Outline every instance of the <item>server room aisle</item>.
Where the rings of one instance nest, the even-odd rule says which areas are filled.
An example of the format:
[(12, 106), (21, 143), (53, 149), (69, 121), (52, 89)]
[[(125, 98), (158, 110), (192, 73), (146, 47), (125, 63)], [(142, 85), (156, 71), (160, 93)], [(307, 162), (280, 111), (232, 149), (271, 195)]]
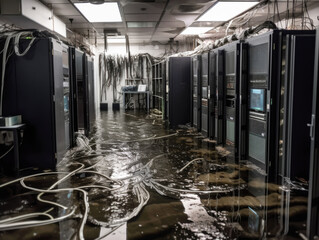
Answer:
[[(267, 178), (261, 170), (246, 162), (235, 164), (230, 157), (225, 156), (227, 152), (215, 147), (213, 142), (205, 140), (197, 133), (186, 126), (176, 131), (168, 130), (159, 122), (142, 113), (136, 112), (102, 112), (98, 119), (89, 143), (85, 143), (85, 139), (79, 137), (78, 142), (81, 146), (58, 165), (57, 173), (47, 171), (38, 176), (28, 177), (6, 185), (12, 179), (2, 176), (0, 180), (0, 239), (131, 239), (245, 239), (276, 238), (281, 236), (285, 239), (300, 239), (299, 234), (306, 229), (307, 197), (306, 186), (287, 181), (283, 184), (267, 183)], [(26, 169), (20, 173), (25, 176), (37, 173), (35, 169)], [(18, 225), (22, 228), (12, 231)]]

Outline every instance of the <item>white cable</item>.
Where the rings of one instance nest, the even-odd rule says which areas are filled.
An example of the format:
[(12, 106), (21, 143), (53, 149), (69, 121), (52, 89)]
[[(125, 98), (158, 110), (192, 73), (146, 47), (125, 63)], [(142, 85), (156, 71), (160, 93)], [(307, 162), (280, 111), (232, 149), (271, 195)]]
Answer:
[(20, 216), (14, 217), (6, 219), (0, 221), (0, 224), (12, 222), (17, 222), (15, 221), (26, 219), (35, 217), (40, 216), (46, 216), (52, 220), (53, 219), (52, 215), (45, 213), (29, 213), (31, 214), (27, 214)]
[[(32, 32), (21, 32), (16, 35), (15, 34), (15, 39), (14, 46), (15, 52), (17, 56), (24, 56), (30, 49), (32, 45), (35, 40), (35, 39), (32, 34)], [(23, 51), (25, 52), (20, 53), (19, 47), (20, 37), (23, 35), (30, 35), (31, 33), (32, 38), (30, 42), (29, 43), (28, 47)]]
[(30, 227), (40, 226), (43, 225), (55, 223), (68, 218), (74, 214), (75, 210), (74, 208), (69, 214), (57, 218), (46, 220), (38, 220), (21, 222), (17, 223), (1, 224), (0, 227), (0, 231), (4, 231), (18, 229)]
[(177, 173), (178, 173), (182, 172), (185, 168), (191, 164), (196, 161), (203, 160), (205, 159), (203, 158), (198, 158), (191, 160), (191, 161), (184, 166), (184, 167), (177, 171)]
[(1, 90), (0, 103), (0, 116), (2, 116), (3, 110), (3, 98), (4, 80), (6, 67), (6, 63), (7, 59), (6, 60), (8, 48), (12, 37), (13, 37), (14, 33), (13, 31), (13, 33), (9, 33), (7, 37), (5, 42), (3, 54), (2, 59), (2, 68), (1, 83), (1, 87), (0, 92)]
[[(89, 208), (88, 198), (88, 194), (86, 191), (79, 188), (67, 188), (51, 190), (47, 190), (30, 187), (26, 185), (25, 186), (24, 180), (21, 180), (20, 182), (23, 187), (33, 191), (41, 192), (40, 193), (38, 196), (38, 200), (42, 202), (46, 202), (58, 206), (56, 205), (61, 205), (59, 204), (48, 201), (43, 200), (39, 198), (39, 195), (43, 195), (45, 193), (56, 193), (64, 191), (79, 191), (83, 193), (83, 197), (85, 208), (85, 212), (84, 212), (81, 224), (79, 231), (79, 238), (82, 240), (84, 240), (84, 236), (83, 233), (85, 222), (86, 224)], [(60, 180), (51, 186), (52, 187), (53, 185), (57, 185), (58, 182), (60, 182)], [(72, 173), (75, 171), (71, 172)], [(0, 228), (1, 230), (1, 225)]]

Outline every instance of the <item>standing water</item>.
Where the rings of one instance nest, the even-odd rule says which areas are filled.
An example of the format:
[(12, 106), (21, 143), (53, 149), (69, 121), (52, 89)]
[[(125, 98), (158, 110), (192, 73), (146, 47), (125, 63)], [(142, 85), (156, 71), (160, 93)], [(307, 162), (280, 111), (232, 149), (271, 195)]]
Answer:
[(267, 238), (300, 239), (300, 233), (305, 232), (307, 207), (307, 185), (290, 181), (286, 179), (279, 185), (267, 181), (267, 176), (263, 170), (247, 161), (236, 164), (230, 151), (215, 145), (214, 141), (205, 139), (191, 128), (184, 126), (176, 130), (169, 130), (157, 121), (140, 112), (101, 112), (88, 143), (84, 137), (78, 137), (79, 147), (69, 152), (63, 161), (59, 163), (55, 172), (32, 169), (21, 170), (21, 178), (17, 180), (2, 176), (0, 180), (0, 239), (133, 239), (263, 239)]

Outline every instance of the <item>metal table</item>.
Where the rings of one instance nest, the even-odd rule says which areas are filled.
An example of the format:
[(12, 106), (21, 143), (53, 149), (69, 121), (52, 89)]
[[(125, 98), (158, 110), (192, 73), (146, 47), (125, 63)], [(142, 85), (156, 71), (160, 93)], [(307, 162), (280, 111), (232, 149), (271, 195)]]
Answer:
[(9, 131), (13, 132), (14, 148), (13, 147), (14, 153), (14, 172), (16, 176), (19, 174), (19, 149), (20, 145), (19, 132), (23, 130), (24, 129), (26, 125), (24, 124), (18, 124), (20, 125), (6, 126), (0, 126), (0, 131)]
[(142, 91), (144, 92), (140, 91), (122, 91), (123, 97), (123, 108), (126, 109), (125, 106), (126, 108), (125, 99), (125, 95), (128, 94), (145, 94), (146, 96), (147, 108), (147, 112), (149, 112), (150, 106), (150, 104), (149, 91)]

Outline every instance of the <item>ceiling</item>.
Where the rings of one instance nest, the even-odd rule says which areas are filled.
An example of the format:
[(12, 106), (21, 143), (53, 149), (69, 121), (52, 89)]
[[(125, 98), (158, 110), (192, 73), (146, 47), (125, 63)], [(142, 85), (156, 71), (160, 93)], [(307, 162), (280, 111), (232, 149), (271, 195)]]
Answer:
[[(87, 2), (87, 0), (42, 0), (40, 1), (52, 9), (54, 14), (62, 20), (72, 32), (78, 33), (87, 38), (91, 43), (104, 44), (104, 31), (106, 30), (111, 32), (116, 31), (121, 35), (128, 35), (130, 43), (143, 44), (147, 44), (153, 41), (167, 43), (171, 37), (178, 40), (180, 32), (186, 27), (191, 26), (207, 26), (216, 27), (222, 24), (219, 22), (194, 22), (197, 18), (214, 4), (216, 0), (124, 0), (118, 0), (123, 22), (117, 23), (89, 23), (74, 6), (73, 3), (80, 2)], [(245, 23), (247, 26), (257, 24), (264, 21), (272, 15), (267, 5), (263, 6), (257, 10), (249, 21)], [(287, 10), (286, 0), (278, 0), (278, 12), (281, 13)], [(243, 22), (234, 22), (232, 27), (239, 27), (236, 25)], [(210, 33), (219, 36), (215, 30)], [(298, 12), (298, 10), (295, 6), (295, 11)], [(221, 31), (223, 36), (225, 31)], [(277, 5), (275, 9), (277, 12)]]

